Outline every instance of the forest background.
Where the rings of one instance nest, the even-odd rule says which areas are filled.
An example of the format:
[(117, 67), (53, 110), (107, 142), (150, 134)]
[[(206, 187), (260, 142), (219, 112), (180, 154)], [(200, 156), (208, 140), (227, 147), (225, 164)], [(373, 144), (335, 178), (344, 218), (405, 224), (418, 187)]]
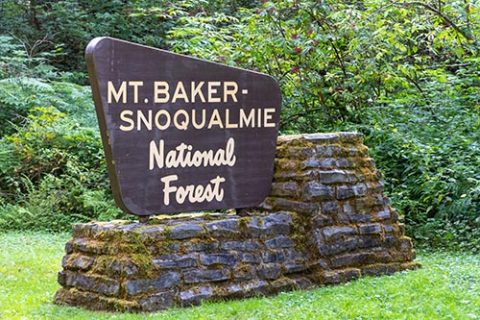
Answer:
[(434, 0), (412, 1), (375, 0), (353, 1), (307, 0), (303, 1), (195, 0), (168, 1), (136, 0), (91, 1), (83, 0), (42, 1), (0, 0), (0, 169), (0, 231), (15, 230), (69, 231), (73, 222), (127, 218), (113, 203), (85, 65), (84, 50), (87, 43), (96, 36), (109, 36), (271, 74), (279, 82), (283, 96), (281, 134), (351, 130), (361, 132), (385, 179), (386, 191), (418, 246), (480, 251), (480, 0)]

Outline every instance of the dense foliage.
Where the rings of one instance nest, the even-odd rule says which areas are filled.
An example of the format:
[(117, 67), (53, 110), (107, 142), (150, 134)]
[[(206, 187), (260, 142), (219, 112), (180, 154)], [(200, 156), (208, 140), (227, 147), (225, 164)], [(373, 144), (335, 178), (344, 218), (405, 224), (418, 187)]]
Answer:
[(146, 0), (97, 2), (77, 0), (58, 1), (3, 1), (0, 5), (0, 135), (0, 205), (0, 228), (66, 228), (73, 221), (120, 216), (111, 201), (95, 119), (88, 87), (79, 86), (86, 83), (83, 53), (86, 44), (93, 36), (108, 35), (224, 63), (270, 73), (280, 82), (284, 99), (281, 128), (282, 133), (346, 130), (357, 130), (363, 132), (379, 167), (384, 171), (388, 194), (405, 219), (411, 236), (435, 246), (459, 246), (480, 250), (480, 60), (479, 56), (480, 16), (480, 0), (440, 0), (410, 1), (367, 0), (354, 2), (281, 0), (272, 2), (203, 0), (161, 1)]

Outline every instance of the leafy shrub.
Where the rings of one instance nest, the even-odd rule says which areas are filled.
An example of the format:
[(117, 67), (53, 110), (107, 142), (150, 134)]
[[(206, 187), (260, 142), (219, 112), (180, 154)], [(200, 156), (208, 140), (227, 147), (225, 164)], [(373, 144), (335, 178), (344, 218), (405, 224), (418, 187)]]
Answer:
[(47, 175), (41, 181), (38, 187), (31, 186), (27, 193), (13, 204), (10, 202), (0, 208), (0, 231), (11, 230), (33, 230), (56, 231), (70, 231), (72, 223), (87, 222), (94, 220), (108, 220), (120, 218), (127, 218), (115, 206), (109, 194), (104, 190), (90, 190), (86, 188), (77, 180), (66, 176), (58, 177), (51, 175)]
[(36, 52), (34, 48), (28, 48), (22, 44), (19, 40), (15, 39), (12, 36), (0, 35), (0, 79), (12, 77), (40, 77), (46, 79), (50, 79), (55, 78), (62, 74), (46, 62), (57, 54), (53, 51), (46, 51)]
[(86, 83), (84, 52), (85, 47), (90, 40), (98, 36), (110, 36), (157, 47), (166, 48), (165, 36), (169, 29), (176, 25), (177, 20), (191, 15), (218, 12), (234, 13), (241, 6), (251, 6), (258, 2), (250, 0), (187, 0), (173, 1), (169, 0), (109, 1), (94, 1), (61, 0), (57, 1), (7, 1), (1, 6), (2, 22), (0, 26), (0, 33), (14, 34), (31, 55), (42, 52), (53, 52), (57, 54), (48, 57), (49, 63), (64, 71), (72, 72), (76, 83)]
[[(190, 15), (179, 19), (178, 24), (168, 32), (169, 42), (173, 50), (221, 62), (266, 72), (276, 77), (281, 86), (285, 105), (282, 116), (282, 132), (309, 132), (344, 122), (361, 123), (361, 110), (379, 105), (384, 105), (399, 98), (414, 97), (426, 104), (430, 103), (424, 84), (432, 79), (442, 82), (448, 82), (449, 74), (462, 72), (465, 87), (470, 82), (479, 83), (474, 71), (478, 66), (476, 36), (479, 27), (467, 22), (479, 16), (478, 11), (468, 10), (453, 4), (443, 4), (440, 14), (418, 2), (408, 4), (381, 0), (358, 2), (312, 1), (282, 0), (278, 1), (265, 1), (262, 7), (255, 9), (242, 9), (234, 18), (223, 13)], [(478, 94), (471, 89), (469, 93), (478, 99)], [(464, 29), (458, 29), (456, 24), (465, 25)]]
[(67, 82), (48, 81), (32, 78), (7, 78), (0, 81), (0, 121), (3, 125), (0, 129), (0, 137), (4, 134), (15, 132), (17, 126), (21, 125), (32, 109), (39, 106), (53, 106), (71, 117), (82, 126), (96, 127), (96, 119), (90, 89), (86, 87)]
[(387, 193), (405, 218), (408, 233), (418, 240), (434, 246), (452, 248), (458, 247), (479, 250), (480, 208), (480, 109), (467, 101), (472, 97), (462, 91), (461, 85), (463, 81), (452, 76), (448, 83), (431, 82), (427, 85), (431, 103), (423, 106), (412, 97), (406, 100), (401, 99), (388, 105), (368, 109), (363, 116), (364, 125), (343, 125), (339, 129), (357, 129), (366, 134), (366, 142), (371, 148), (372, 155), (377, 161), (377, 166), (383, 170), (386, 181)]
[(96, 130), (79, 126), (63, 113), (52, 107), (39, 107), (31, 110), (24, 126), (18, 128), (16, 133), (3, 137), (0, 141), (0, 171), (1, 175), (0, 184), (1, 196), (6, 203), (0, 211), (0, 229), (13, 228), (31, 228), (56, 230), (68, 228), (72, 222), (103, 218), (114, 218), (122, 216), (121, 212), (114, 206), (109, 187), (100, 139)]

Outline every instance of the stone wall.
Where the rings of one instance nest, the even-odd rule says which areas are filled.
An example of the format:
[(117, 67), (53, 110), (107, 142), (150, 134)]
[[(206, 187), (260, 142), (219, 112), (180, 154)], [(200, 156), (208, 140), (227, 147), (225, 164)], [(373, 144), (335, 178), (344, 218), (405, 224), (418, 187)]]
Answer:
[(187, 306), (199, 304), (203, 300), (239, 298), (294, 289), (341, 283), (367, 275), (380, 275), (417, 267), (411, 240), (404, 235), (404, 226), (398, 222), (397, 213), (384, 196), (379, 174), (359, 135), (352, 133), (338, 133), (279, 137), (272, 193), (258, 209), (242, 210), (241, 214), (219, 214), (183, 217), (153, 218), (146, 224), (121, 221), (79, 224), (74, 226), (73, 237), (66, 245), (66, 253), (58, 279), (62, 287), (55, 295), (55, 302), (100, 310), (154, 311), (174, 306)]

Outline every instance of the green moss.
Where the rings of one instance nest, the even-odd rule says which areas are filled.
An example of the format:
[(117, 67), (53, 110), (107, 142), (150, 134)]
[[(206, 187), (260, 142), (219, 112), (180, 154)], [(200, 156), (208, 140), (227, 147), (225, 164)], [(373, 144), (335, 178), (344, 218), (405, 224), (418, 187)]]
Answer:
[(109, 230), (107, 231), (100, 231), (96, 237), (108, 243), (110, 255), (100, 255), (96, 257), (94, 265), (89, 272), (97, 274), (105, 274), (112, 278), (121, 279), (126, 277), (125, 268), (131, 267), (132, 265), (136, 267), (138, 275), (147, 275), (153, 271), (152, 254), (144, 242), (140, 233), (132, 231), (126, 232), (119, 230)]
[(171, 238), (172, 228), (169, 226), (165, 226), (164, 230), (163, 230), (162, 234), (166, 239), (170, 239)]
[(251, 265), (247, 263), (239, 263), (236, 268), (236, 270), (241, 272), (245, 272), (250, 270)]
[(161, 234), (162, 239), (157, 241), (153, 244), (156, 252), (159, 255), (165, 255), (171, 253), (171, 247), (174, 243), (174, 242), (171, 238), (171, 227), (169, 226), (165, 226), (165, 228)]
[(238, 219), (238, 221), (240, 233), (241, 238), (244, 239), (249, 238), (250, 235), (249, 232), (248, 226), (251, 220), (251, 217), (242, 217)]
[(110, 269), (108, 267), (112, 262), (113, 256), (101, 255), (95, 258), (95, 261), (93, 266), (89, 271), (88, 273), (97, 274), (106, 274), (106, 270)]
[(291, 213), (292, 219), (291, 229), (289, 237), (294, 241), (296, 249), (302, 251), (309, 251), (315, 254), (319, 251), (315, 246), (311, 238), (312, 234), (311, 216), (293, 212)]

